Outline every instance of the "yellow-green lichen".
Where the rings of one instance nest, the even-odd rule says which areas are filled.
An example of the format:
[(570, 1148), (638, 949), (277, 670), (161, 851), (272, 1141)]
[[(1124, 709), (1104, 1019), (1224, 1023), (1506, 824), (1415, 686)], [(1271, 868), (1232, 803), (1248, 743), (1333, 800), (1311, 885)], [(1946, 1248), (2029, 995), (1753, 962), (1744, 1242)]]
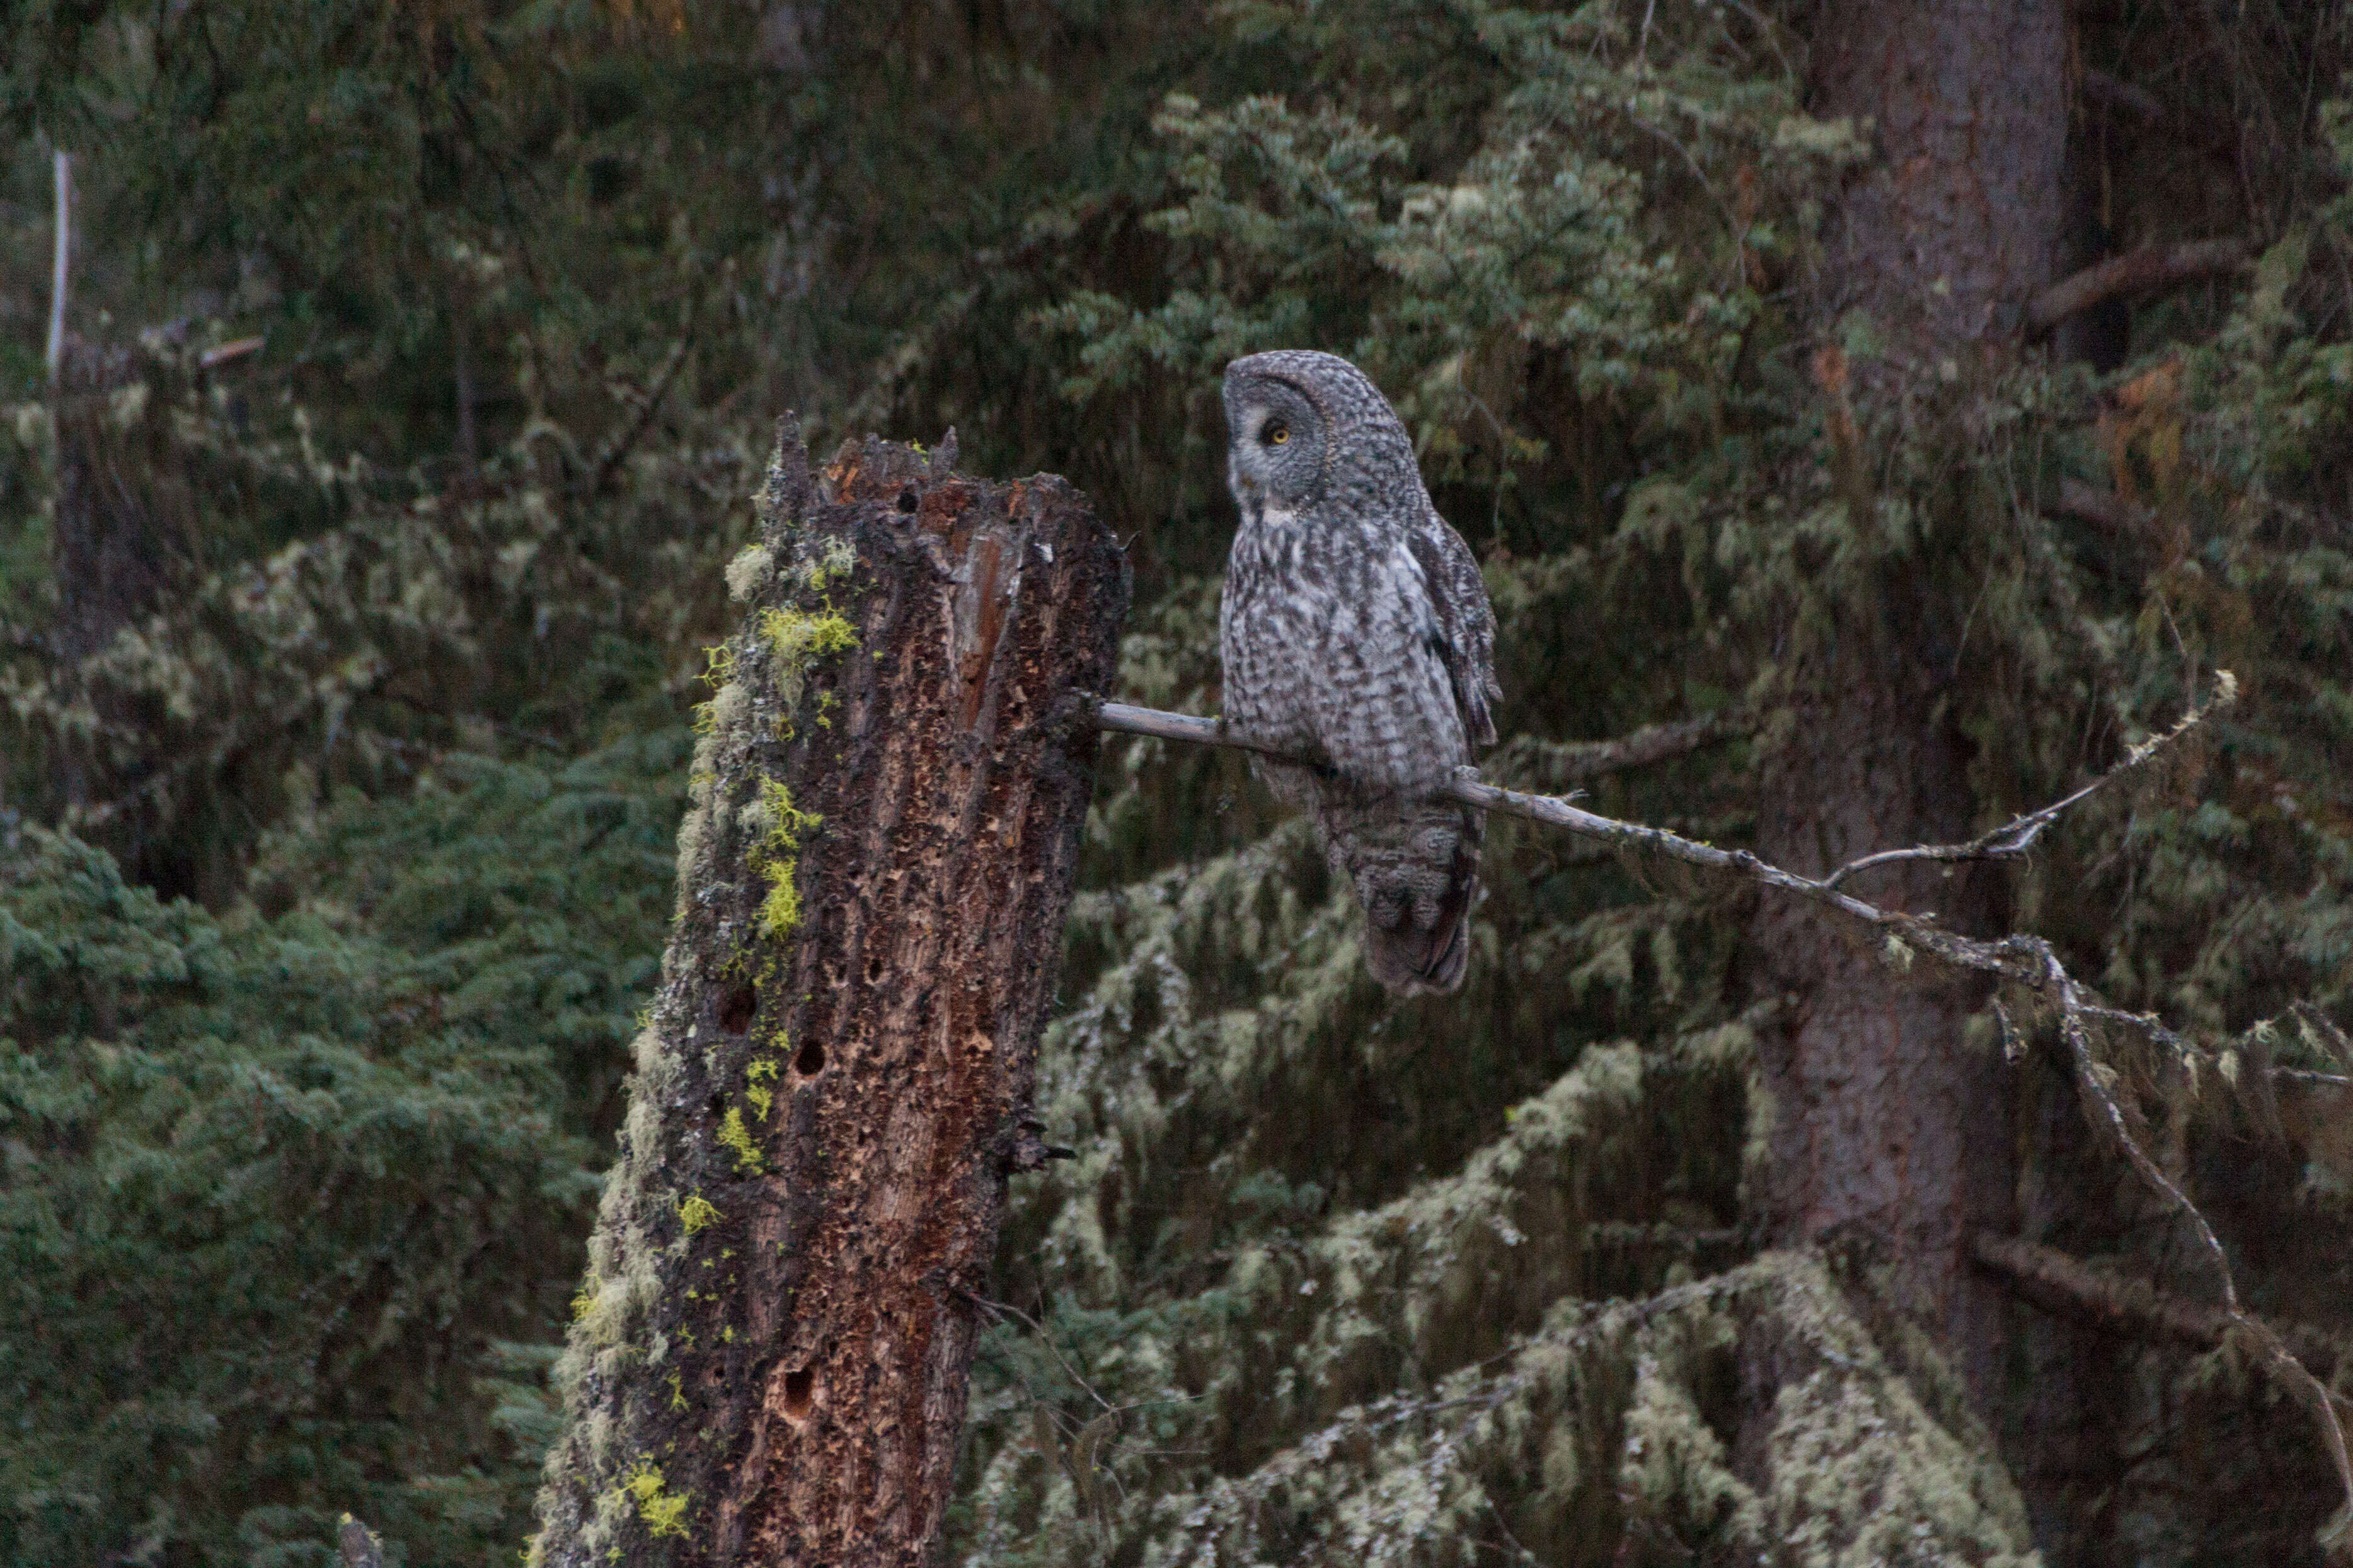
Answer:
[(687, 1494), (668, 1491), (660, 1470), (646, 1458), (640, 1458), (621, 1482), (617, 1491), (631, 1503), (650, 1535), (658, 1538), (666, 1536), (685, 1537), (687, 1533), (683, 1517), (691, 1500)]
[(806, 671), (817, 659), (847, 650), (859, 643), (855, 626), (828, 605), (820, 613), (813, 614), (785, 606), (764, 611), (759, 621), (760, 635), (772, 655), (776, 685), (786, 714), (799, 702)]
[(686, 1234), (690, 1237), (718, 1222), (723, 1217), (720, 1211), (699, 1193), (690, 1194), (679, 1203), (677, 1211)]
[(670, 1394), (670, 1408), (674, 1411), (682, 1411), (688, 1408), (688, 1403), (682, 1392), (682, 1373), (673, 1370), (669, 1375)]
[(701, 679), (715, 692), (712, 700), (696, 706), (692, 718), (697, 734), (708, 735), (716, 731), (725, 716), (722, 713), (719, 700), (733, 683), (735, 672), (735, 654), (732, 645), (724, 642), (705, 647), (706, 668)]
[(765, 1121), (771, 1115), (775, 1092), (771, 1086), (780, 1074), (780, 1063), (776, 1058), (758, 1058), (747, 1066), (745, 1099), (753, 1105), (756, 1116)]
[(741, 1108), (730, 1107), (724, 1116), (717, 1136), (720, 1142), (733, 1153), (739, 1173), (755, 1173), (764, 1169), (764, 1160), (749, 1135)]
[(828, 606), (823, 613), (812, 614), (787, 607), (772, 608), (763, 613), (760, 622), (761, 633), (773, 653), (781, 660), (796, 665), (846, 650), (858, 643), (856, 627)]
[(745, 816), (760, 833), (748, 858), (753, 868), (768, 880), (770, 888), (759, 910), (758, 925), (763, 934), (777, 942), (790, 936), (799, 922), (800, 908), (795, 874), (801, 835), (822, 822), (821, 816), (797, 810), (786, 785), (773, 779), (762, 780), (760, 800)]

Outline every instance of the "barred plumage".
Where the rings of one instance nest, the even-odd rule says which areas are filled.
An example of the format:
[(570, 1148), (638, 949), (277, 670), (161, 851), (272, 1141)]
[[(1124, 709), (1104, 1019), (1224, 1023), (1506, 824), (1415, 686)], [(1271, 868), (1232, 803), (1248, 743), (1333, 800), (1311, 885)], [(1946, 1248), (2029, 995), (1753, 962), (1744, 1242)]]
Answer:
[(1241, 738), (1314, 760), (1314, 767), (1253, 762), (1276, 794), (1313, 816), (1335, 874), (1351, 883), (1367, 916), (1366, 963), (1377, 980), (1406, 993), (1455, 990), (1463, 977), (1483, 826), (1480, 813), (1430, 795), (1494, 737), (1493, 620), (1474, 558), (1461, 538), (1438, 516), (1421, 480), (1409, 437), (1385, 397), (1356, 367), (1329, 353), (1283, 350), (1233, 361), (1222, 386), (1230, 435), (1229, 480), (1240, 511), (1220, 609), (1225, 718)]

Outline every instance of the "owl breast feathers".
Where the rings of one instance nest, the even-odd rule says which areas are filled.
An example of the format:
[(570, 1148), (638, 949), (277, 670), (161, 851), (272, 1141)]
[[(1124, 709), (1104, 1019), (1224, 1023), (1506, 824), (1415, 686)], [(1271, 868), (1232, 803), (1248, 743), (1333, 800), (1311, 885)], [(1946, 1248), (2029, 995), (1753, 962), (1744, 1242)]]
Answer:
[(1284, 350), (1235, 360), (1225, 372), (1222, 397), (1229, 427), (1229, 479), (1240, 513), (1219, 611), (1225, 718), (1240, 739), (1306, 760), (1303, 766), (1254, 758), (1252, 766), (1279, 795), (1312, 816), (1334, 871), (1353, 887), (1366, 916), (1366, 958), (1373, 976), (1399, 992), (1451, 992), (1463, 981), (1483, 823), (1480, 813), (1434, 795), (1494, 734), (1493, 619), (1474, 558), (1461, 538), (1438, 516), (1421, 480), (1409, 437), (1384, 395), (1348, 361), (1320, 353)]

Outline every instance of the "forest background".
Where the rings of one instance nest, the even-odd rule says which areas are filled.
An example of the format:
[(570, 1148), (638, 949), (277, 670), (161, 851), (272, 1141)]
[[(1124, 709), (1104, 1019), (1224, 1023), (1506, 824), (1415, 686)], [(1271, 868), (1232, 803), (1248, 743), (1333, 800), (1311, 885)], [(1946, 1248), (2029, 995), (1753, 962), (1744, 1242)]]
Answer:
[[(1948, 797), (1906, 817), (1976, 831), (2081, 784), (2234, 671), (2242, 696), (2161, 770), (2105, 792), (1953, 905), (1957, 924), (2035, 931), (2119, 1008), (2162, 1016), (2174, 1043), (2111, 1030), (2097, 1065), (2143, 1143), (2218, 1229), (2245, 1300), (2342, 1386), (2353, 1320), (2353, 16), (2327, 0), (2081, 0), (2064, 13), (2048, 276), (2178, 241), (2229, 240), (2232, 257), (2037, 329), (2010, 310), (1926, 342), (1823, 289), (1875, 130), (1832, 112), (1847, 7), (1636, 0), (1552, 9), (1443, 0), (788, 5), (656, 0), (141, 5), (25, 0), (0, 35), (0, 1560), (45, 1563), (323, 1563), (349, 1509), (408, 1564), (513, 1561), (562, 1405), (551, 1381), (665, 931), (697, 706), (776, 414), (795, 408), (816, 438), (957, 436), (973, 472), (1067, 474), (1127, 542), (1136, 584), (1119, 696), (1214, 713), (1225, 360), (1281, 344), (1350, 354), (1398, 403), (1440, 506), (1484, 561), (1507, 700), (1489, 776), (1787, 858), (1829, 717)], [(2316, 1562), (2340, 1498), (2319, 1428), (2246, 1349), (1953, 1273), (1924, 1319), (1904, 1236), (1791, 1226), (1788, 1063), (1821, 1008), (1790, 954), (1888, 976), (1744, 894), (1497, 820), (1466, 991), (1401, 1005), (1365, 979), (1345, 897), (1231, 756), (1139, 741), (1106, 748), (1039, 1105), (1073, 1162), (1016, 1181), (948, 1547), (971, 1563), (1805, 1561)], [(2192, 1316), (2217, 1290), (2186, 1222), (2084, 1118), (2058, 1027), (1964, 984), (1879, 979), (1967, 1074), (1926, 1075), (1993, 1158), (1953, 1165), (2012, 1231)], [(75, 154), (70, 302), (57, 376), (45, 361), (57, 150)], [(1891, 670), (1878, 719), (1837, 706)]]

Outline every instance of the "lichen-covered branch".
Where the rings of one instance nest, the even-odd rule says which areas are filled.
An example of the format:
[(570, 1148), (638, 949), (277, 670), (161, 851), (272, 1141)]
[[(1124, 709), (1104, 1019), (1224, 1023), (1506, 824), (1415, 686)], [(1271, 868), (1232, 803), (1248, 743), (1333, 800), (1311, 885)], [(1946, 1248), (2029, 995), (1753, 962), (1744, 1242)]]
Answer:
[(636, 1046), (638, 1074), (562, 1370), (570, 1426), (551, 1454), (533, 1562), (577, 1568), (656, 1563), (919, 1564), (930, 1561), (954, 1474), (975, 1335), (1009, 1174), (1046, 1157), (1031, 1118), (1036, 1047), (1051, 993), (1097, 746), (1078, 694), (1110, 676), (1125, 595), (1119, 547), (1075, 489), (1050, 475), (1004, 486), (956, 474), (952, 443), (934, 455), (868, 439), (814, 474), (787, 421), (762, 496), (762, 537), (726, 573), (748, 609), (740, 631), (717, 650), (680, 848), (678, 910), (659, 997)]
[(2026, 854), (2045, 829), (2062, 815), (2121, 775), (2141, 766), (2192, 730), (2211, 712), (2236, 700), (2236, 680), (2229, 670), (2218, 671), (2218, 692), (2211, 703), (2190, 710), (2165, 734), (2151, 737), (2130, 749), (2120, 762), (2073, 793), (1966, 843), (1879, 851), (1847, 862), (1821, 879), (1831, 888), (1866, 869), (1905, 861), (1958, 862), (2015, 858)]

